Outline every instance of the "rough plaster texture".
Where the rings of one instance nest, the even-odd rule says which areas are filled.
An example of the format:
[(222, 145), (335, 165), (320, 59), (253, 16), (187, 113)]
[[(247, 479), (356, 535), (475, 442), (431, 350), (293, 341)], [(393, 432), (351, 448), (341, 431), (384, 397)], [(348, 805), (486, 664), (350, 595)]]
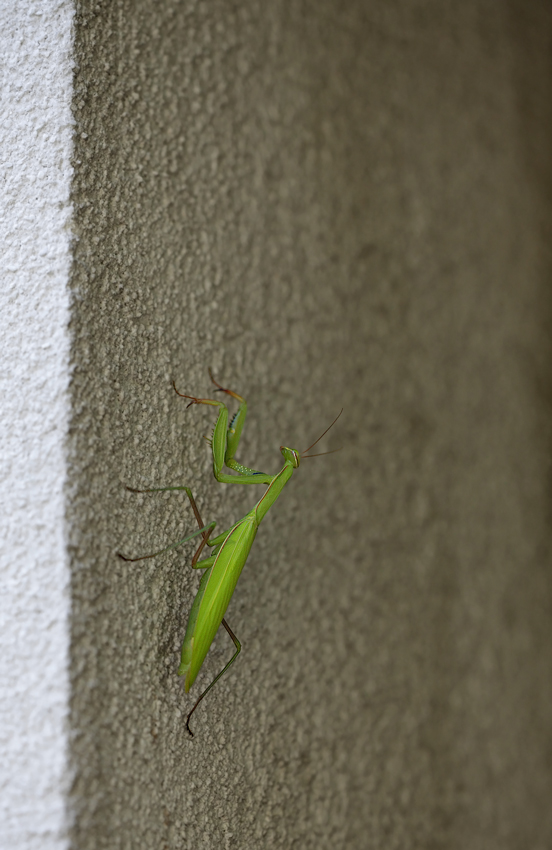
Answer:
[[(420, 2), (175, 2), (171, 0), (81, 1), (76, 28), (75, 244), (71, 445), (72, 675), (73, 841), (80, 850), (127, 848), (368, 848), (548, 849), (552, 842), (551, 716), (550, 435), (551, 13), (547, 3)], [(327, 444), (343, 452), (302, 465), (262, 529), (227, 616), (245, 646), (239, 662), (197, 711), (193, 741), (182, 722), (190, 705), (176, 677), (179, 647), (198, 578), (189, 569), (190, 550), (137, 564), (123, 564), (115, 551), (141, 554), (175, 540), (194, 525), (185, 497), (130, 495), (123, 486), (191, 484), (204, 516), (226, 526), (252, 505), (253, 490), (215, 484), (204, 440), (213, 418), (208, 409), (186, 408), (170, 388), (173, 377), (185, 392), (209, 394), (208, 367), (251, 402), (240, 460), (268, 471), (278, 470), (280, 443), (305, 447), (343, 405), (346, 411)], [(221, 634), (199, 685), (219, 670), (232, 648)]]
[(68, 651), (68, 594), (69, 578), (64, 529), (65, 441), (68, 423), (70, 238), (68, 229), (72, 134), (71, 102), (73, 77), (71, 25), (74, 11), (72, 2), (11, 2), (1, 2), (0, 53), (2, 66), (0, 140), (2, 187), (2, 285), (0, 289), (0, 313), (2, 317), (0, 450), (1, 508), (4, 530), (0, 555), (1, 584), (0, 719), (0, 847), (12, 850), (56, 850), (65, 846), (65, 810), (67, 789), (67, 717), (69, 702)]

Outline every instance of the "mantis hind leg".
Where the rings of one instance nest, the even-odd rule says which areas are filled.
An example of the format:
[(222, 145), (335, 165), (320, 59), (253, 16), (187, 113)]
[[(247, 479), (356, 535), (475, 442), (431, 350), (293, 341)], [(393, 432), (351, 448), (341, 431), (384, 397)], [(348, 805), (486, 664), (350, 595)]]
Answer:
[(201, 694), (189, 713), (186, 719), (186, 727), (191, 737), (194, 737), (189, 725), (190, 719), (199, 704), (216, 683), (227, 671), (236, 659), (241, 650), (241, 643), (233, 632), (224, 618), (222, 620), (222, 624), (232, 640), (236, 648), (235, 652), (229, 661), (208, 686)]

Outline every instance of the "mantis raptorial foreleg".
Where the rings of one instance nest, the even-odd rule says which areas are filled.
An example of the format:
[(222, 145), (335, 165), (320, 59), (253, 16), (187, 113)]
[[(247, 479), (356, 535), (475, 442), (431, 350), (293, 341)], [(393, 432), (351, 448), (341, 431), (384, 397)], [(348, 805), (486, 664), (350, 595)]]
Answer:
[[(261, 483), (270, 484), (275, 477), (242, 465), (234, 459), (241, 436), (247, 411), (247, 402), (240, 396), (234, 392), (221, 386), (213, 377), (209, 369), (211, 380), (217, 387), (217, 391), (224, 392), (239, 402), (239, 408), (228, 425), (228, 410), (225, 403), (210, 399), (204, 399), (180, 393), (173, 382), (174, 389), (179, 396), (190, 400), (189, 406), (197, 404), (204, 404), (219, 407), (219, 414), (213, 430), (211, 441), (213, 457), (213, 469), (216, 480), (222, 483), (257, 484)], [(224, 465), (235, 471), (239, 475), (230, 475), (221, 471)]]

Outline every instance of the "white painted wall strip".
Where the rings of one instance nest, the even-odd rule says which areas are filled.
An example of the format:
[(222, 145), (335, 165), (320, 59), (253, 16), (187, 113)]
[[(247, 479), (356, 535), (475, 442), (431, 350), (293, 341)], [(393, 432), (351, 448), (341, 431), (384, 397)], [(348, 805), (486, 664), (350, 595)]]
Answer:
[(72, 0), (0, 0), (0, 53), (1, 77), (0, 162), (1, 183), (0, 390), (2, 413), (0, 420), (0, 506), (3, 530), (0, 557), (0, 846), (12, 850), (56, 850), (67, 846), (65, 800), (68, 778), (67, 756), (69, 572), (66, 559), (64, 524), (65, 442), (68, 414), (69, 338), (68, 334), (70, 253), (69, 204), (71, 165), (72, 24), (74, 8)]

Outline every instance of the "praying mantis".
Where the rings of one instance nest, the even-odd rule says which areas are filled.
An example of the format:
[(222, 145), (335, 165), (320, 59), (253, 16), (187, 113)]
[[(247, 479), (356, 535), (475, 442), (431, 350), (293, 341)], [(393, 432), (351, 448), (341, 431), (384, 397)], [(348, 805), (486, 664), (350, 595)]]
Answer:
[[(189, 400), (188, 406), (203, 404), (217, 407), (219, 411), (210, 442), (212, 449), (214, 477), (221, 483), (250, 485), (263, 483), (267, 488), (262, 497), (247, 514), (231, 527), (211, 539), (216, 522), (204, 525), (190, 487), (176, 486), (139, 490), (127, 487), (133, 493), (177, 491), (186, 492), (199, 527), (196, 531), (179, 541), (157, 552), (137, 558), (128, 558), (119, 553), (119, 557), (126, 561), (137, 561), (156, 556), (201, 535), (202, 539), (192, 559), (191, 568), (204, 570), (197, 594), (192, 605), (184, 638), (178, 675), (185, 677), (184, 685), (186, 693), (192, 687), (221, 623), (234, 643), (235, 651), (229, 661), (197, 699), (186, 719), (186, 729), (193, 738), (189, 720), (200, 703), (215, 684), (229, 669), (241, 651), (241, 644), (229, 626), (224, 616), (242, 570), (247, 560), (261, 521), (278, 498), (302, 459), (332, 453), (307, 454), (333, 426), (341, 414), (342, 410), (323, 434), (302, 453), (287, 447), (279, 447), (285, 461), (282, 469), (276, 475), (270, 475), (242, 465), (235, 458), (247, 412), (247, 403), (243, 397), (219, 384), (209, 368), (210, 378), (217, 388), (214, 392), (223, 392), (239, 402), (239, 408), (228, 424), (229, 408), (221, 401), (191, 396), (179, 392), (173, 382), (174, 389), (178, 396)], [(200, 557), (206, 545), (213, 548), (212, 554), (199, 562)], [(223, 473), (223, 465), (231, 470), (236, 474)]]

